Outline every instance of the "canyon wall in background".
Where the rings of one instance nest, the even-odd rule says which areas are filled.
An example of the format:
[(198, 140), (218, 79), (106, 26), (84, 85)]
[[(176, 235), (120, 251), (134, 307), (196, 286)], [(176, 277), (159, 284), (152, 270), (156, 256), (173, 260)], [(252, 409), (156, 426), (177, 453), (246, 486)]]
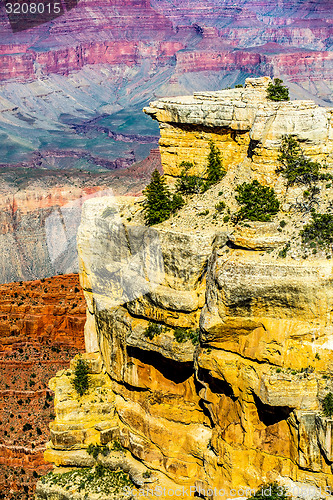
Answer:
[(265, 75), (282, 77), (290, 85), (292, 97), (312, 97), (320, 104), (332, 102), (332, 13), (328, 2), (279, 2), (277, 7), (270, 2), (232, 2), (206, 1), (191, 3), (161, 1), (143, 2), (119, 0), (115, 2), (84, 0), (75, 8), (50, 22), (25, 31), (12, 33), (3, 5), (0, 6), (0, 51), (1, 55), (0, 78), (0, 130), (2, 137), (0, 152), (4, 165), (39, 159), (44, 168), (69, 168), (86, 169), (107, 168), (107, 162), (123, 158), (124, 164), (144, 159), (157, 142), (157, 130), (153, 122), (141, 117), (141, 109), (154, 97), (185, 94), (197, 90), (217, 90), (244, 82), (245, 77)]
[(1, 222), (0, 249), (2, 257), (0, 264), (0, 283), (41, 278), (78, 271), (76, 236), (81, 217), (81, 208), (84, 201), (90, 197), (122, 195), (138, 195), (149, 181), (152, 171), (156, 168), (161, 168), (159, 150), (152, 150), (148, 158), (133, 165), (128, 169), (121, 169), (106, 173), (96, 173), (68, 170), (57, 172), (51, 172), (47, 169), (23, 167), (18, 166), (0, 170), (1, 185), (0, 190)]

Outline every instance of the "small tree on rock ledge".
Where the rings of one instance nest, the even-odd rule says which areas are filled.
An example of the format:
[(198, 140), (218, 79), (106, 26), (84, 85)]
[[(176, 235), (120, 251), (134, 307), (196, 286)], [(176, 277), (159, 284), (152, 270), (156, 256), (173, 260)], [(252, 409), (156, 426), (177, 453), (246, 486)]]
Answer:
[(89, 371), (88, 364), (85, 360), (80, 357), (77, 361), (75, 366), (74, 373), (74, 377), (72, 381), (72, 384), (77, 393), (81, 396), (87, 392), (89, 388), (89, 374), (88, 376)]
[(160, 223), (168, 219), (170, 215), (184, 205), (184, 199), (177, 193), (173, 194), (170, 192), (166, 184), (163, 176), (155, 169), (152, 175), (151, 181), (144, 190), (143, 193), (146, 198), (144, 204), (144, 216), (146, 222), (149, 226)]
[(267, 91), (267, 97), (269, 100), (276, 101), (288, 101), (290, 100), (289, 95), (289, 90), (286, 86), (282, 86), (283, 82), (281, 79), (275, 78), (274, 83), (270, 83), (268, 86)]
[(226, 172), (223, 167), (222, 164), (221, 154), (220, 151), (213, 141), (210, 141), (209, 146), (210, 144), (210, 151), (207, 158), (208, 163), (207, 168), (207, 179), (204, 187), (204, 191), (208, 189), (213, 185), (217, 183), (225, 176)]

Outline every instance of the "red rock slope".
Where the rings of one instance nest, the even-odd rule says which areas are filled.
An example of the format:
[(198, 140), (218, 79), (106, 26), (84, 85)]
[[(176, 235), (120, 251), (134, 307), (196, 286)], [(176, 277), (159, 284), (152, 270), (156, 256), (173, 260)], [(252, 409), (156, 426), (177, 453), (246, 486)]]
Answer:
[(59, 370), (67, 367), (73, 355), (84, 350), (84, 341), (85, 303), (77, 274), (57, 276), (36, 281), (0, 285), (0, 468), (0, 498), (8, 500), (27, 500), (32, 498), (34, 487), (37, 477), (49, 469), (43, 458), (44, 445), (49, 438), (48, 424), (53, 417), (53, 396), (47, 385), (49, 379)]

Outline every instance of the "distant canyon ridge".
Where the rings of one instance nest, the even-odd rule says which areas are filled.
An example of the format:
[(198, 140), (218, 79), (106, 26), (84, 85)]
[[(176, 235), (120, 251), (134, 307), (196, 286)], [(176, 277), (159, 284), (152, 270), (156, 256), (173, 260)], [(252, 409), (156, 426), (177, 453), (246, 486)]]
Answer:
[[(304, 85), (305, 89), (327, 100), (331, 92), (332, 68), (332, 11), (330, 3), (325, 0), (317, 2), (299, 0), (275, 2), (268, 0), (257, 1), (210, 0), (188, 3), (178, 0), (171, 2), (167, 0), (82, 0), (76, 7), (50, 22), (22, 32), (13, 33), (5, 10), (2, 4), (0, 37), (2, 60), (0, 74), (0, 81), (14, 80), (19, 81), (36, 80), (51, 74), (65, 75), (81, 69), (85, 66), (98, 64), (136, 66), (145, 62), (149, 64), (149, 71), (156, 71), (163, 66), (172, 67), (172, 82), (173, 86), (182, 74), (204, 71), (240, 72), (250, 74), (283, 75), (294, 83)], [(147, 71), (145, 75), (147, 79), (152, 75)]]

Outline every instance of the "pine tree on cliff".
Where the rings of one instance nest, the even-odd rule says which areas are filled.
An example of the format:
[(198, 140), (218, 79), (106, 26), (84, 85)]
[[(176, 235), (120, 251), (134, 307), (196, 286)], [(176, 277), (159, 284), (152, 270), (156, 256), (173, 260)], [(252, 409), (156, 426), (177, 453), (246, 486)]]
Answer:
[(269, 100), (276, 101), (288, 101), (290, 100), (289, 93), (289, 89), (285, 86), (281, 85), (283, 84), (283, 80), (276, 78), (275, 77), (274, 82), (275, 83), (270, 83), (267, 88), (267, 97)]
[(164, 177), (160, 175), (160, 174), (156, 168), (152, 175), (151, 181), (144, 190), (143, 193), (146, 198), (144, 205), (145, 218), (146, 222), (149, 226), (162, 222), (170, 217), (173, 207), (171, 194), (166, 185)]
[(224, 169), (223, 169), (220, 150), (216, 147), (213, 141), (210, 141), (210, 151), (207, 159), (208, 163), (207, 170), (207, 179), (205, 185), (205, 189), (207, 189), (218, 182), (223, 178), (226, 173)]

